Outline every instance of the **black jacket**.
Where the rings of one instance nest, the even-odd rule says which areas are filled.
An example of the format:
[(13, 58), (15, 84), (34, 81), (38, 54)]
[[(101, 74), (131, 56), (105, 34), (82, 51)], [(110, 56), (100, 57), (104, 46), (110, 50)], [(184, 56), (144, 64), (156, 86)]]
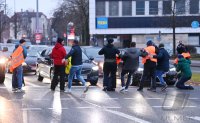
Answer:
[(121, 69), (128, 70), (137, 70), (139, 66), (139, 57), (141, 54), (139, 50), (135, 48), (127, 48), (125, 51), (125, 53), (122, 57), (123, 62), (124, 60), (123, 64), (123, 68)]
[(104, 55), (105, 61), (104, 59), (105, 62), (109, 61), (113, 61), (111, 60), (115, 61), (116, 59), (116, 54), (119, 54), (121, 52), (111, 44), (108, 44), (102, 48), (99, 52), (99, 55)]
[(170, 56), (168, 52), (163, 48), (160, 48), (159, 51), (159, 53), (153, 57), (156, 58), (157, 58), (158, 62), (157, 63), (157, 70), (161, 70), (166, 72), (169, 71), (169, 62)]
[(73, 66), (76, 65), (82, 65), (82, 51), (79, 45), (76, 45), (72, 46), (72, 47), (70, 51), (65, 58), (68, 59), (71, 55), (72, 59), (71, 62)]

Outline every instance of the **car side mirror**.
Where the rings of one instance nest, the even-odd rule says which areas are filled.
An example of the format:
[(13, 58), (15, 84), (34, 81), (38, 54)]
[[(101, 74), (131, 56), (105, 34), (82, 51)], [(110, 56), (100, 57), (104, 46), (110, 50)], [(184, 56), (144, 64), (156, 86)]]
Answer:
[(45, 60), (50, 61), (51, 60), (49, 56), (47, 56), (46, 55)]

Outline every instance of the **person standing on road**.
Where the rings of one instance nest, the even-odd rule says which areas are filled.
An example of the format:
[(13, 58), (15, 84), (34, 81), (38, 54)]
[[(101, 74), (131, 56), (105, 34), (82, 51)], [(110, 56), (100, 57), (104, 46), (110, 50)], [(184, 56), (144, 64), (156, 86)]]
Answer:
[(177, 72), (181, 71), (179, 72), (182, 72), (178, 75), (179, 77), (179, 78), (176, 84), (176, 87), (180, 89), (192, 90), (195, 89), (191, 86), (185, 86), (185, 85), (184, 83), (191, 79), (192, 75), (192, 73), (190, 67), (191, 62), (190, 59), (186, 59), (183, 57), (184, 56), (179, 54), (178, 57), (178, 63), (176, 67)]
[(70, 71), (68, 77), (68, 91), (66, 92), (71, 93), (72, 82), (75, 76), (76, 76), (77, 79), (82, 82), (82, 84), (84, 87), (84, 92), (85, 94), (88, 90), (89, 88), (90, 87), (86, 85), (86, 82), (81, 75), (82, 67), (82, 51), (79, 45), (79, 41), (77, 40), (73, 40), (72, 43), (72, 47), (70, 51), (67, 55), (64, 60), (69, 58), (70, 56), (71, 58), (71, 65), (72, 65), (70, 69)]
[[(128, 87), (129, 87), (131, 81), (131, 77), (136, 70), (138, 69), (139, 65), (139, 61), (140, 51), (136, 48), (134, 47), (136, 47), (136, 43), (135, 42), (131, 42), (130, 47), (131, 48), (127, 48), (125, 51), (125, 54), (122, 56), (121, 57), (123, 61), (123, 63), (121, 75), (121, 81), (122, 87), (120, 91), (128, 91)], [(128, 76), (126, 84), (125, 84), (124, 80), (125, 82), (124, 78), (127, 73), (128, 75)]]
[(62, 60), (64, 59), (66, 55), (66, 51), (64, 47), (63, 48), (64, 44), (64, 40), (62, 38), (58, 38), (57, 41), (57, 42), (54, 47), (50, 56), (53, 60), (54, 66), (54, 73), (53, 78), (51, 84), (51, 90), (54, 91), (55, 91), (55, 89), (58, 84), (58, 76), (60, 76), (60, 91), (63, 92), (65, 91), (65, 62)]
[(141, 55), (143, 56), (142, 59), (142, 63), (144, 64), (144, 68), (142, 77), (140, 82), (139, 89), (136, 90), (141, 91), (143, 90), (143, 86), (145, 79), (146, 81), (149, 75), (150, 77), (151, 87), (148, 89), (146, 90), (156, 92), (156, 67), (157, 59), (152, 57), (153, 56), (157, 54), (158, 54), (157, 48), (155, 47), (153, 42), (150, 39), (147, 43), (147, 47), (144, 49), (144, 53), (145, 52), (149, 55)]
[(108, 39), (108, 44), (101, 49), (98, 54), (100, 55), (104, 55), (104, 60), (103, 73), (104, 71), (103, 86), (104, 87), (103, 91), (115, 91), (116, 85), (116, 76), (117, 66), (116, 59), (116, 55), (119, 55), (120, 53), (120, 52), (117, 48), (116, 49), (112, 43), (115, 41), (112, 39)]
[(163, 91), (164, 90), (167, 88), (167, 85), (163, 78), (163, 74), (164, 74), (169, 71), (169, 61), (170, 57), (169, 53), (165, 50), (164, 45), (163, 43), (159, 44), (159, 51), (158, 55), (154, 55), (153, 58), (157, 58), (158, 62), (157, 60), (156, 75), (157, 76), (160, 82), (160, 83), (162, 86), (161, 90)]
[(11, 56), (11, 60), (10, 71), (13, 72), (12, 79), (12, 91), (15, 92), (24, 92), (24, 90), (22, 90), (23, 76), (23, 69), (22, 64), (25, 60), (25, 59), (27, 56), (27, 51), (25, 46), (26, 42), (24, 39), (22, 39), (19, 41), (19, 45), (16, 45), (16, 49), (14, 51)]

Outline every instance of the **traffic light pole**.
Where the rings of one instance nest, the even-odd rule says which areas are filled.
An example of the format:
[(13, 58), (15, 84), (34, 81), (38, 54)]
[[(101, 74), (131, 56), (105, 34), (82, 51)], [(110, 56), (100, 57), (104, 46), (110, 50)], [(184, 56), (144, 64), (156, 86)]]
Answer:
[(39, 33), (39, 15), (38, 11), (39, 5), (38, 0), (36, 0), (36, 33)]

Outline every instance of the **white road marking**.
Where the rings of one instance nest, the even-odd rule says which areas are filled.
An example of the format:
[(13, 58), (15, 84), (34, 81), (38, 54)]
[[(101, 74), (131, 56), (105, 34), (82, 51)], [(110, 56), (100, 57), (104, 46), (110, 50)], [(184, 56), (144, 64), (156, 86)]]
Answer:
[(159, 100), (164, 98), (146, 98), (144, 99), (151, 100)]
[(122, 107), (112, 107), (106, 106), (103, 108), (110, 109), (120, 109)]
[(192, 117), (186, 117), (194, 120), (200, 121), (200, 117), (196, 116)]
[[(55, 108), (47, 108), (50, 110), (58, 110)], [(70, 108), (68, 108), (61, 108), (61, 110), (66, 110)]]
[(30, 86), (37, 87), (42, 87), (40, 86), (29, 82), (25, 82), (25, 84), (32, 85)]
[(81, 109), (91, 109), (95, 107), (76, 107), (74, 108)]
[[(173, 106), (152, 106), (150, 107), (157, 108), (169, 108)], [(185, 106), (183, 107), (179, 106), (182, 108), (196, 108), (198, 106)]]
[(26, 111), (28, 111), (31, 110), (29, 111), (34, 110), (43, 110), (40, 108), (23, 108), (20, 110)]
[(115, 111), (110, 110), (96, 104), (90, 102), (86, 100), (82, 100), (85, 102), (101, 109), (102, 109), (107, 112), (120, 116), (133, 121), (137, 123), (152, 123), (150, 122), (145, 120), (132, 116), (126, 114), (121, 112)]
[(113, 100), (111, 99), (115, 100), (118, 100), (120, 98), (105, 98), (103, 99), (106, 99), (110, 100), (108, 99)]
[(129, 115), (126, 114), (121, 112), (109, 110), (110, 109), (105, 109), (105, 111), (106, 111), (113, 114), (120, 116), (133, 121), (137, 123), (150, 123), (150, 122), (136, 117)]

